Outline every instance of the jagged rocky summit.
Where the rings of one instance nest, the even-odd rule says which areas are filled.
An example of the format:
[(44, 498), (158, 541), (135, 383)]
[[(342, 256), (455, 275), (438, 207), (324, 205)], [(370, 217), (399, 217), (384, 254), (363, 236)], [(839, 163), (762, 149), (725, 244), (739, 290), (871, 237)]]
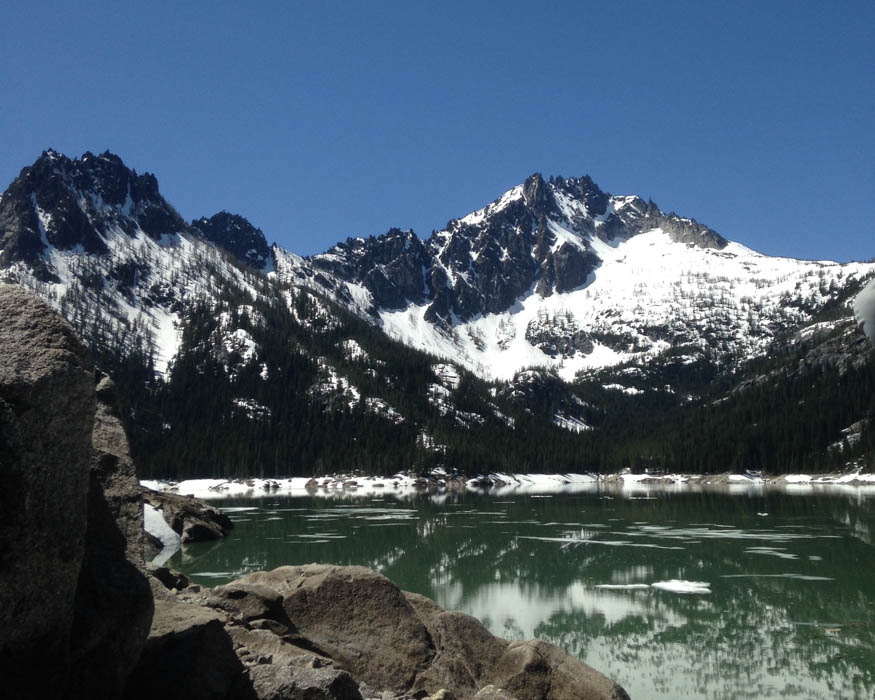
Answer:
[[(529, 699), (589, 698), (622, 700), (628, 696), (616, 683), (550, 644), (537, 640), (509, 643), (493, 636), (476, 619), (443, 610), (424, 597), (403, 592), (382, 576), (363, 568), (313, 565), (254, 573), (225, 586), (206, 591), (165, 569), (145, 565), (143, 554), (143, 499), (118, 414), (114, 383), (95, 371), (88, 352), (69, 325), (42, 302), (19, 287), (0, 284), (0, 462), (4, 477), (0, 531), (0, 667), (5, 697), (76, 698), (147, 698), (279, 700), (283, 698), (368, 699), (458, 698)], [(188, 500), (155, 500), (184, 534), (192, 506)]]
[(638, 197), (614, 197), (600, 190), (591, 178), (552, 178), (548, 184), (538, 172), (485, 208), (449, 223), (446, 228), (422, 242), (413, 232), (394, 229), (381, 238), (351, 239), (312, 259), (313, 266), (341, 279), (361, 285), (371, 294), (372, 310), (393, 310), (426, 303), (425, 320), (449, 329), (456, 321), (467, 322), (479, 314), (504, 313), (529, 291), (543, 297), (571, 291), (584, 285), (603, 261), (592, 237), (608, 245), (657, 228), (665, 231), (670, 240), (707, 249), (724, 249), (728, 242), (717, 233), (691, 219), (663, 213), (652, 201), (645, 202)]

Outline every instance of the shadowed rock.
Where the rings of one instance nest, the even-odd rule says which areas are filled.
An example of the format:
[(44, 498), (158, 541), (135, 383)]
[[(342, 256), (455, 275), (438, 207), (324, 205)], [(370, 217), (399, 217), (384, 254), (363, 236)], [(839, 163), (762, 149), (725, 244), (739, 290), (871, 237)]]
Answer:
[(3, 478), (0, 502), (0, 660), (4, 697), (117, 698), (145, 642), (152, 616), (152, 596), (143, 572), (142, 502), (124, 431), (119, 420), (112, 383), (102, 376), (95, 390), (95, 374), (88, 354), (68, 324), (43, 303), (20, 288), (0, 284), (0, 466)]
[[(147, 642), (137, 666), (129, 680), (125, 697), (131, 700), (150, 700), (157, 698), (164, 700), (219, 700), (228, 697), (230, 690), (246, 673), (246, 669), (234, 653), (232, 641), (225, 628), (226, 618), (220, 614), (199, 606), (176, 601), (171, 594), (159, 595), (155, 598), (155, 614)], [(237, 697), (248, 697), (242, 693)]]
[(144, 574), (143, 502), (125, 434), (119, 418), (115, 386), (107, 376), (101, 376), (97, 386), (97, 404), (92, 435), (93, 453), (91, 463), (85, 555), (78, 583), (72, 641), (71, 698), (117, 697), (121, 692), (127, 677), (136, 663), (147, 637), (152, 619), (153, 607), (151, 590)]

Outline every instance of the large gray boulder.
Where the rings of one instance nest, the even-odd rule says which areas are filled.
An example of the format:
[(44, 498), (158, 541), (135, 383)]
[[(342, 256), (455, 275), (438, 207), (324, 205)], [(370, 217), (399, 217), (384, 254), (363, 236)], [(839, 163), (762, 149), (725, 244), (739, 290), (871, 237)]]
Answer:
[(95, 404), (94, 372), (87, 352), (70, 327), (44, 303), (18, 287), (0, 284), (0, 514), (0, 676), (5, 697), (60, 697), (65, 690), (70, 662), (70, 640), (77, 588), (84, 554)]
[(363, 567), (342, 567), (312, 564), (305, 566), (286, 566), (267, 572), (257, 572), (243, 577), (240, 582), (248, 584), (260, 584), (274, 589), (283, 596), (283, 609), (299, 633), (351, 674), (355, 679), (380, 688), (405, 690), (413, 684), (417, 675), (428, 667), (435, 654), (434, 644), (425, 626), (399, 588), (383, 576)]
[(356, 683), (347, 672), (327, 668), (313, 669), (273, 665), (259, 665), (249, 671), (249, 681), (258, 700), (362, 700), (362, 696)]
[(460, 612), (446, 611), (429, 599), (417, 594), (405, 593), (406, 597), (426, 626), (436, 645), (436, 655), (428, 669), (419, 674), (413, 687), (414, 692), (423, 691), (432, 694), (442, 689), (450, 691), (457, 697), (471, 697), (485, 683), (490, 679), (492, 671), (499, 662), (508, 647), (508, 642), (493, 635), (476, 619)]
[(491, 682), (519, 700), (565, 700), (572, 697), (578, 700), (629, 700), (628, 694), (617, 684), (591, 667), (566, 653), (558, 647), (542, 640), (530, 640), (512, 643), (491, 673)]
[(0, 667), (4, 697), (117, 698), (143, 647), (152, 617), (152, 595), (143, 573), (142, 501), (111, 381), (100, 375), (98, 387), (89, 355), (68, 324), (43, 303), (19, 287), (0, 285), (0, 564)]

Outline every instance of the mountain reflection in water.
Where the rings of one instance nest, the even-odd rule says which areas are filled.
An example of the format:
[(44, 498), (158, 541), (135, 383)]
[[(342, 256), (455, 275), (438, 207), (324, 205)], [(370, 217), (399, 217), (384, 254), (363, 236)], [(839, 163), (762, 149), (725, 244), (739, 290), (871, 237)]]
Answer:
[(844, 492), (797, 495), (770, 491), (742, 495), (654, 492), (647, 498), (608, 497), (597, 492), (544, 497), (469, 494), (396, 500), (392, 496), (336, 500), (307, 497), (231, 499), (217, 505), (253, 509), (232, 512), (237, 528), (224, 543), (188, 547), (169, 562), (205, 585), (216, 585), (253, 570), (313, 562), (368, 566), (383, 573), (403, 588), (431, 597), (444, 608), (462, 610), (482, 620), (496, 634), (509, 638), (543, 637), (618, 680), (636, 698), (872, 697), (875, 692), (875, 499)]

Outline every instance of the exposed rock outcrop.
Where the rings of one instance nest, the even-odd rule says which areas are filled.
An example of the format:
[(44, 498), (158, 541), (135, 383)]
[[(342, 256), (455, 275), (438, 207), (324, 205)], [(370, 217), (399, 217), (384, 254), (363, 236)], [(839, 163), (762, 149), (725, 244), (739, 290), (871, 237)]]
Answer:
[(233, 527), (233, 523), (222, 511), (192, 497), (166, 492), (156, 491), (143, 487), (142, 492), (145, 502), (162, 512), (165, 520), (180, 537), (183, 544), (191, 542), (216, 540), (224, 537)]
[(262, 231), (254, 226), (245, 218), (241, 216), (222, 211), (209, 218), (204, 217), (191, 222), (193, 230), (207, 240), (230, 252), (239, 260), (259, 270), (265, 269), (273, 264), (273, 255)]
[(68, 324), (43, 303), (18, 287), (0, 284), (0, 454), (4, 482), (0, 497), (0, 664), (4, 695), (11, 697), (117, 697), (144, 644), (152, 617), (152, 597), (143, 572), (142, 503), (125, 437), (117, 415), (113, 386), (103, 377), (95, 390), (95, 374), (89, 355)]

